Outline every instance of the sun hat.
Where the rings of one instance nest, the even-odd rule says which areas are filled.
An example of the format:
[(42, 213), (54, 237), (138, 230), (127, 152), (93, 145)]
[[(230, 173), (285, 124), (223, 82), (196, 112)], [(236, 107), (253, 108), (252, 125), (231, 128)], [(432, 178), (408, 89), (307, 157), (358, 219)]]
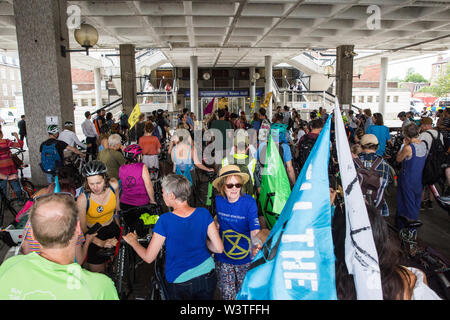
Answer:
[(377, 137), (375, 135), (371, 134), (365, 134), (361, 139), (360, 143), (362, 146), (370, 144), (377, 145), (379, 143)]
[(249, 179), (249, 175), (246, 173), (241, 172), (240, 168), (238, 166), (234, 165), (226, 165), (220, 169), (218, 178), (215, 179), (212, 184), (219, 191), (219, 187), (224, 179), (229, 176), (234, 176), (232, 175), (240, 176), (242, 180), (242, 184), (243, 184), (247, 183)]

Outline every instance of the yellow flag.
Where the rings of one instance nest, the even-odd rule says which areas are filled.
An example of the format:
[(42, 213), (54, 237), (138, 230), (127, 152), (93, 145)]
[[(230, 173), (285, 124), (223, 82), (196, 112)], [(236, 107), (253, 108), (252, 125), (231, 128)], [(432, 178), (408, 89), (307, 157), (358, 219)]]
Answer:
[(139, 104), (136, 104), (131, 113), (128, 119), (128, 122), (130, 126), (130, 130), (139, 120), (139, 117), (141, 113), (140, 110)]
[(272, 92), (269, 92), (266, 97), (261, 106), (263, 107), (267, 107), (269, 104), (270, 100), (272, 96)]

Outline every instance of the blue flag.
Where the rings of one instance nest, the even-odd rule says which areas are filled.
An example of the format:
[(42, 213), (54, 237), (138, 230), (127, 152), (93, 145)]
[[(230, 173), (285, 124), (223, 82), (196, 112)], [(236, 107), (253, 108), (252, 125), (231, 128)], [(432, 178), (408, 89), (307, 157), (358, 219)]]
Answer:
[(235, 299), (242, 300), (333, 300), (337, 299), (335, 284), (335, 259), (331, 228), (331, 210), (328, 171), (330, 144), (330, 123), (331, 117), (329, 117), (315, 144), (277, 221), (262, 248), (252, 261), (250, 268), (245, 277), (240, 291)]

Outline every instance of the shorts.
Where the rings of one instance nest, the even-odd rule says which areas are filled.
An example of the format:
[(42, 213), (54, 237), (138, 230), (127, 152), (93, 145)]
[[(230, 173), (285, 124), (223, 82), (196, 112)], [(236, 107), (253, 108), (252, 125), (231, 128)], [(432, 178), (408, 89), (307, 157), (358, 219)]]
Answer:
[[(110, 224), (99, 229), (96, 237), (101, 240), (105, 240), (115, 237), (113, 238), (119, 239), (120, 233), (120, 227), (113, 220)], [(92, 264), (102, 264), (106, 262), (109, 258), (107, 257), (97, 255), (97, 251), (102, 248), (92, 243), (91, 243), (88, 249), (88, 254), (87, 263)]]

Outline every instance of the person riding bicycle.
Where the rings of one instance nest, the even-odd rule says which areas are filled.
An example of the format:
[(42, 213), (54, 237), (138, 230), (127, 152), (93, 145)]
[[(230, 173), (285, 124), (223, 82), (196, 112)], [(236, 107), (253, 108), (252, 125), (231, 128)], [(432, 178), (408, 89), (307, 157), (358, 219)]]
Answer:
[(98, 253), (101, 248), (110, 248), (115, 246), (120, 235), (119, 223), (115, 217), (116, 211), (120, 209), (119, 198), (119, 185), (117, 180), (108, 176), (106, 165), (98, 160), (91, 160), (82, 168), (82, 174), (85, 180), (83, 187), (83, 192), (77, 197), (77, 205), (79, 213), (80, 224), (83, 232), (85, 233), (98, 222), (102, 227), (97, 231), (97, 235), (93, 240), (88, 249), (88, 255), (87, 262), (91, 271), (100, 272), (105, 273), (105, 262), (109, 258)]
[[(72, 121), (66, 121), (64, 124), (64, 129), (60, 134), (59, 132), (58, 140), (66, 142), (69, 146), (75, 147), (78, 146), (85, 150), (87, 149), (87, 145), (81, 142), (78, 138), (74, 131), (74, 125)], [(69, 157), (72, 155), (71, 151), (67, 150), (64, 151), (65, 158)]]
[(121, 210), (127, 210), (136, 207), (144, 206), (149, 203), (156, 204), (154, 195), (154, 191), (147, 166), (142, 161), (142, 148), (136, 144), (132, 144), (124, 149), (124, 155), (127, 160), (127, 163), (121, 166), (119, 170), (119, 176), (121, 183), (120, 206)]
[(18, 169), (12, 159), (10, 148), (23, 148), (23, 141), (18, 139), (20, 138), (16, 132), (13, 132), (13, 134), (17, 140), (17, 142), (12, 141), (8, 139), (3, 139), (3, 132), (0, 128), (0, 173), (6, 176), (6, 179), (0, 179), (0, 186), (6, 196), (7, 184), (9, 180), (18, 199), (22, 196), (22, 192), (20, 184), (18, 180)]
[(86, 156), (76, 148), (67, 144), (67, 143), (58, 139), (59, 135), (59, 131), (58, 126), (54, 125), (50, 125), (46, 128), (49, 135), (49, 139), (41, 143), (40, 147), (41, 159), (41, 169), (45, 172), (47, 179), (48, 183), (54, 182), (54, 177), (56, 173), (57, 168), (64, 166), (64, 150), (67, 149), (83, 157)]
[(123, 239), (131, 246), (142, 259), (149, 264), (153, 262), (164, 244), (166, 248), (165, 265), (164, 269), (169, 299), (173, 300), (188, 299), (205, 299), (209, 300), (213, 299), (216, 283), (215, 264), (210, 252), (218, 254), (223, 253), (223, 245), (213, 221), (212, 217), (208, 210), (200, 207), (196, 208), (189, 206), (187, 200), (191, 191), (191, 185), (185, 176), (170, 174), (162, 179), (163, 198), (167, 206), (174, 209), (160, 216), (153, 230), (153, 236), (147, 248), (140, 245), (135, 232), (124, 235)]
[(241, 172), (238, 166), (234, 165), (228, 165), (219, 170), (219, 177), (213, 181), (213, 185), (220, 194), (216, 196), (216, 214), (219, 233), (224, 242), (224, 249), (223, 253), (215, 255), (219, 291), (222, 299), (227, 300), (234, 300), (241, 287), (244, 278), (250, 266), (252, 257), (252, 244), (260, 229), (257, 204), (254, 198), (244, 193), (244, 186), (250, 179), (249, 174)]
[(56, 193), (48, 195), (37, 200), (32, 209), (30, 217), (34, 235), (42, 247), (40, 255), (34, 252), (26, 255), (18, 255), (5, 260), (0, 267), (0, 300), (118, 300), (117, 292), (111, 279), (104, 275), (87, 271), (79, 263), (74, 263), (77, 239), (81, 231), (76, 204), (71, 194)]

